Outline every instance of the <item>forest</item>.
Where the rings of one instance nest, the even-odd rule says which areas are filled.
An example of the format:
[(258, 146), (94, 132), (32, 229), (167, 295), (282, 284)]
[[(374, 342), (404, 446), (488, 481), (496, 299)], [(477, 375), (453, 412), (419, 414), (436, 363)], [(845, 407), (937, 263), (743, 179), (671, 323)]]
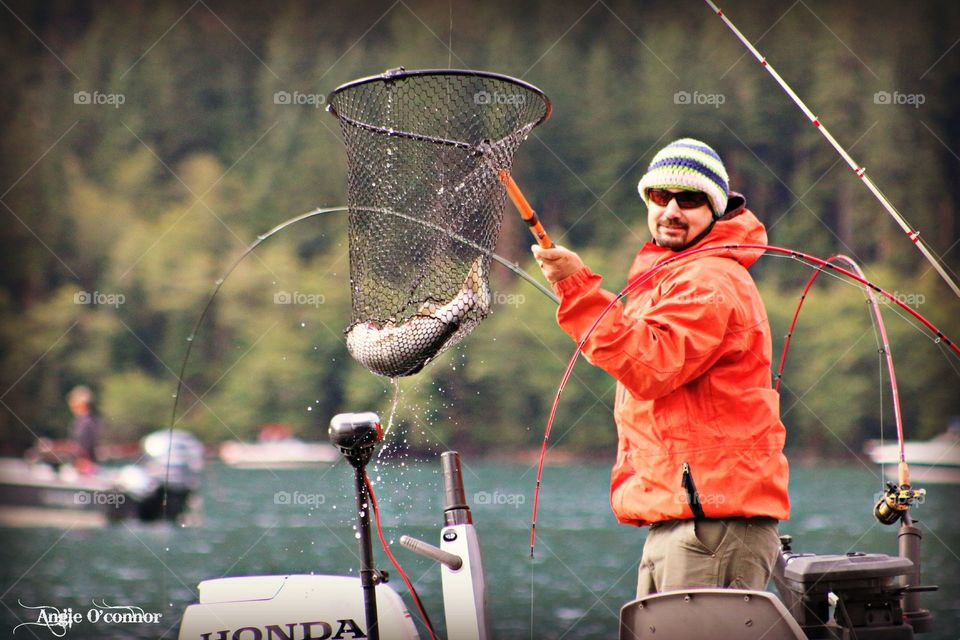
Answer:
[[(340, 84), (394, 67), (483, 69), (514, 76), (540, 87), (552, 101), (553, 117), (533, 131), (517, 152), (514, 175), (556, 241), (580, 253), (614, 292), (625, 285), (628, 265), (649, 234), (636, 185), (657, 149), (685, 135), (708, 141), (723, 156), (735, 188), (767, 227), (771, 243), (825, 258), (840, 253), (856, 258), (869, 279), (921, 313), (952, 338), (960, 338), (960, 303), (871, 193), (704, 2), (628, 1), (547, 2), (399, 0), (395, 2), (84, 2), (11, 0), (0, 14), (3, 60), (0, 271), (0, 449), (16, 455), (40, 436), (66, 437), (70, 416), (63, 397), (77, 383), (95, 388), (111, 442), (128, 442), (174, 422), (212, 444), (232, 438), (252, 439), (262, 424), (285, 423), (306, 440), (325, 439), (328, 418), (344, 410), (390, 413), (395, 387), (351, 360), (343, 340), (351, 309), (346, 213), (330, 213), (299, 223), (260, 245), (225, 281), (196, 335), (193, 328), (219, 278), (257, 236), (301, 212), (346, 204), (347, 163), (338, 123), (325, 109), (327, 96)], [(960, 235), (960, 5), (948, 2), (731, 2), (723, 8), (849, 151), (956, 277)], [(494, 312), (467, 339), (416, 375), (401, 380), (392, 438), (416, 451), (460, 450), (508, 456), (537, 446), (563, 370), (575, 346), (556, 326), (554, 303), (507, 269), (493, 267)], [(781, 410), (790, 450), (798, 455), (845, 456), (860, 452), (864, 439), (895, 436), (889, 381), (863, 289), (824, 274), (807, 295), (783, 379)], [(932, 438), (960, 413), (960, 361), (896, 305), (883, 304), (908, 438)], [(612, 457), (616, 435), (612, 417), (614, 382), (581, 360), (563, 397), (550, 443), (573, 454)], [(773, 325), (774, 368), (810, 269), (795, 259), (769, 256), (752, 268)], [(496, 252), (540, 279), (525, 226), (508, 207)], [(189, 345), (191, 352), (175, 417), (171, 417), (177, 380)]]

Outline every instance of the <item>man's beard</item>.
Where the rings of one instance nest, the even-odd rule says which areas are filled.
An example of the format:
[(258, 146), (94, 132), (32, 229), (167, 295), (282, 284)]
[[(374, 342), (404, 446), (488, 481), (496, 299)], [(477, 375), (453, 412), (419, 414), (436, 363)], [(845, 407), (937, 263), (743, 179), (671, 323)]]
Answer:
[[(662, 223), (658, 223), (656, 241), (657, 245), (663, 247), (671, 249), (680, 249), (686, 245), (688, 241), (688, 235), (689, 225), (677, 220), (666, 220)], [(667, 234), (661, 227), (668, 226), (677, 231), (682, 230), (682, 233)]]

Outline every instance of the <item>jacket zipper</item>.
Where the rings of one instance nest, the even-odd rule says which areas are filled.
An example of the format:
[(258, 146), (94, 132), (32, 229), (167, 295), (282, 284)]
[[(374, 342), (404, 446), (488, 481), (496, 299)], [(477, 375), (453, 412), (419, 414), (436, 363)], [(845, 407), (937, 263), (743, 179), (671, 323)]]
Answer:
[(689, 505), (693, 513), (695, 519), (703, 519), (706, 517), (702, 508), (701, 501), (694, 482), (691, 471), (690, 466), (687, 462), (682, 462), (682, 486), (686, 492)]

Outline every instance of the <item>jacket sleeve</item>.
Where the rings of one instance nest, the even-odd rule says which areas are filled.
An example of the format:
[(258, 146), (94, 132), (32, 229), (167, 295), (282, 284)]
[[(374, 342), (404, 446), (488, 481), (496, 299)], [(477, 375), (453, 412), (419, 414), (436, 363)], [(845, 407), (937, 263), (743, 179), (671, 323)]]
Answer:
[[(651, 400), (664, 396), (708, 370), (723, 354), (724, 337), (736, 302), (735, 291), (721, 275), (699, 265), (688, 265), (682, 277), (664, 279), (660, 286), (660, 296), (649, 306), (628, 315), (619, 300), (601, 320), (584, 345), (584, 356), (593, 364), (603, 369), (624, 385), (635, 398)], [(557, 315), (559, 326), (579, 344), (599, 316), (616, 296), (600, 287), (602, 278), (585, 267), (555, 285), (561, 300)]]

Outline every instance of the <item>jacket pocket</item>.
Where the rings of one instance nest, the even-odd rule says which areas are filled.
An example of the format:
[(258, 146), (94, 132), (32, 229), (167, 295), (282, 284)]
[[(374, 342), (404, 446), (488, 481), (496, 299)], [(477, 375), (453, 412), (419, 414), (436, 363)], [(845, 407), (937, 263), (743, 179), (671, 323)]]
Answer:
[(687, 501), (693, 513), (695, 519), (704, 519), (705, 515), (701, 504), (700, 497), (695, 485), (690, 467), (687, 462), (682, 462), (682, 479), (681, 483), (682, 487), (686, 493)]

